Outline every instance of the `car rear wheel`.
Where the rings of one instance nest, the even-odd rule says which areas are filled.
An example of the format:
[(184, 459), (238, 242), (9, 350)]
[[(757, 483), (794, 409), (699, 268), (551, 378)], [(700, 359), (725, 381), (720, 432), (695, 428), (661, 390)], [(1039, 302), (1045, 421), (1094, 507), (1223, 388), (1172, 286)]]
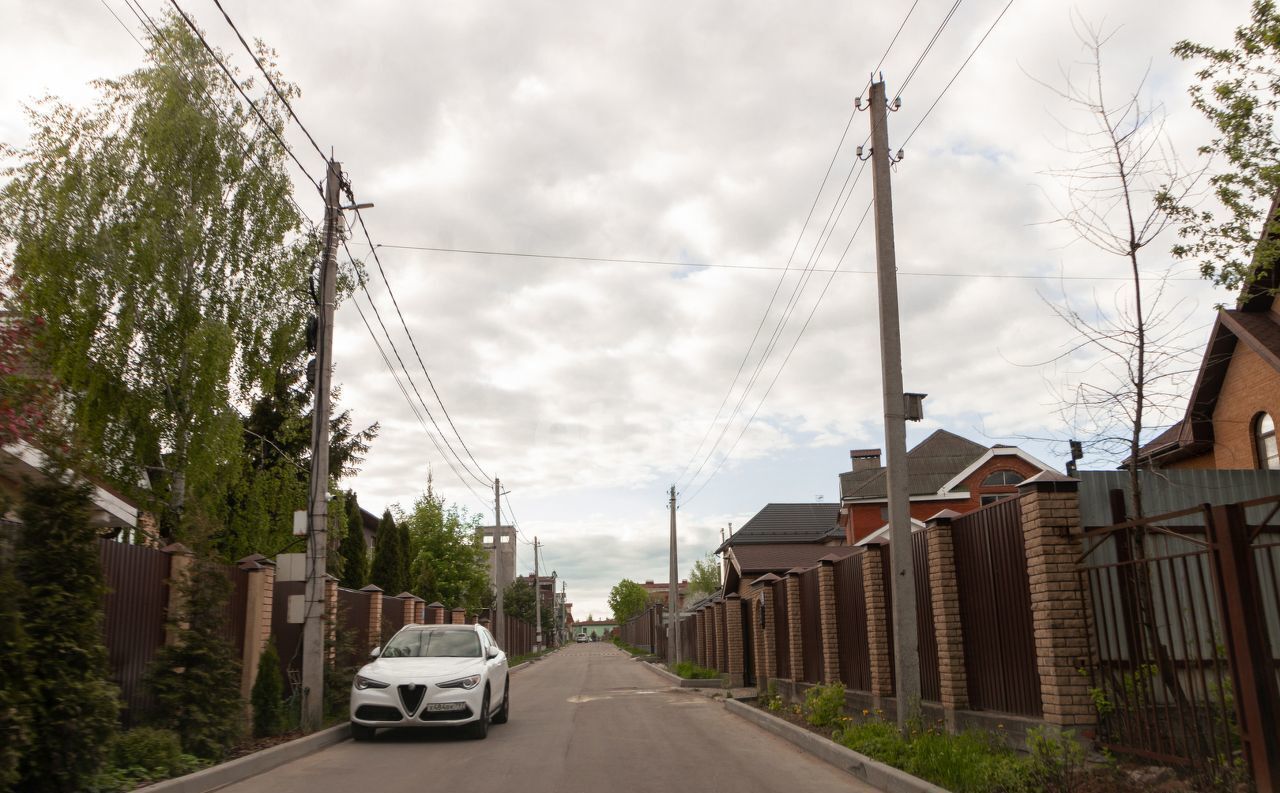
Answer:
[(376, 733), (376, 727), (352, 723), (351, 726), (351, 733), (354, 741), (361, 742), (372, 740)]
[(510, 703), (510, 684), (508, 680), (504, 694), (502, 705), (500, 709), (494, 716), (492, 720), (493, 724), (503, 724), (507, 723), (509, 717)]
[(481, 705), (479, 717), (469, 725), (469, 734), (472, 739), (481, 740), (487, 737), (488, 729), (490, 718), (489, 714), (490, 696), (490, 691), (486, 688)]

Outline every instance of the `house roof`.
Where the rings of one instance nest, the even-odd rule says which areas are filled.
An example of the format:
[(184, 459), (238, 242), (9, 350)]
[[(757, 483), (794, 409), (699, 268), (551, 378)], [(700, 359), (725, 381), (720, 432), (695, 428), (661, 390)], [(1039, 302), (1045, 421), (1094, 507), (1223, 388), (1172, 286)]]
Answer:
[(834, 555), (842, 558), (854, 553), (858, 550), (849, 546), (828, 546), (790, 543), (782, 544), (743, 545), (730, 549), (730, 562), (736, 572), (740, 575), (762, 574), (767, 572), (780, 573), (796, 567), (810, 567), (816, 564), (825, 556)]
[(843, 530), (837, 524), (840, 505), (835, 503), (770, 503), (763, 508), (717, 548), (717, 552), (722, 552), (727, 548), (745, 544), (786, 543), (819, 543), (836, 533), (843, 537)]
[[(988, 452), (989, 448), (940, 428), (907, 453), (908, 481), (908, 493), (913, 496), (934, 494), (977, 459)], [(884, 499), (887, 494), (886, 467), (860, 470), (840, 474), (841, 496), (844, 500)]]

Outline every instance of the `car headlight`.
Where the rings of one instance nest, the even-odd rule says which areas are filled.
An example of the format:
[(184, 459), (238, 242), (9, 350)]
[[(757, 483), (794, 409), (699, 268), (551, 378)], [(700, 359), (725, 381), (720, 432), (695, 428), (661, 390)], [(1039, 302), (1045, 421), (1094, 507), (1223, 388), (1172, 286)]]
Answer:
[(438, 684), (437, 688), (458, 688), (470, 690), (476, 687), (480, 681), (480, 675), (473, 675), (466, 677)]
[(359, 675), (354, 678), (354, 686), (357, 690), (374, 689), (384, 689), (389, 687), (389, 684)]

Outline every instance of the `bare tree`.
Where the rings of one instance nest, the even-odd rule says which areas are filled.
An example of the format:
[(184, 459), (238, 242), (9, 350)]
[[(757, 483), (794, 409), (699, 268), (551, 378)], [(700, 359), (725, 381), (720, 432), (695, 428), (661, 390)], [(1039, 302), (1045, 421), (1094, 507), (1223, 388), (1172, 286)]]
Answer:
[(1144, 515), (1139, 467), (1142, 442), (1150, 426), (1170, 422), (1184, 389), (1194, 345), (1187, 345), (1189, 306), (1167, 299), (1169, 266), (1154, 268), (1147, 260), (1146, 249), (1175, 222), (1158, 199), (1171, 192), (1184, 199), (1197, 182), (1196, 175), (1182, 173), (1165, 135), (1163, 106), (1142, 102), (1145, 75), (1134, 90), (1113, 102), (1105, 88), (1102, 51), (1116, 31), (1105, 33), (1075, 17), (1072, 22), (1085, 54), (1082, 61), (1062, 69), (1058, 85), (1036, 79), (1063, 101), (1074, 115), (1086, 120), (1080, 128), (1061, 121), (1067, 140), (1064, 149), (1074, 161), (1067, 167), (1048, 171), (1064, 188), (1065, 203), (1054, 203), (1059, 217), (1051, 222), (1068, 226), (1080, 240), (1102, 254), (1120, 260), (1130, 280), (1107, 301), (1096, 293), (1087, 309), (1073, 304), (1063, 288), (1061, 301), (1046, 301), (1073, 333), (1067, 348), (1054, 362), (1073, 361), (1082, 350), (1090, 362), (1080, 371), (1068, 371), (1072, 381), (1062, 386), (1060, 414), (1092, 451), (1122, 462), (1129, 469), (1132, 518)]

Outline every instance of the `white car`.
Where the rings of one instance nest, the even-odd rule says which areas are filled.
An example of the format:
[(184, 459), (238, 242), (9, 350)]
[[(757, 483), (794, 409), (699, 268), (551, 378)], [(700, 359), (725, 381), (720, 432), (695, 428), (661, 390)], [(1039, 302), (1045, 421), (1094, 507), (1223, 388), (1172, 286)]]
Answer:
[(579, 643), (589, 642), (588, 634), (587, 633), (584, 632), (577, 634), (575, 642)]
[(414, 625), (403, 626), (383, 647), (372, 650), (373, 661), (360, 669), (353, 682), (350, 703), (352, 736), (357, 742), (372, 739), (378, 727), (432, 727), (465, 725), (473, 738), (485, 739), (490, 722), (502, 724), (509, 719), (510, 705), (507, 658), (487, 629), (479, 625)]

